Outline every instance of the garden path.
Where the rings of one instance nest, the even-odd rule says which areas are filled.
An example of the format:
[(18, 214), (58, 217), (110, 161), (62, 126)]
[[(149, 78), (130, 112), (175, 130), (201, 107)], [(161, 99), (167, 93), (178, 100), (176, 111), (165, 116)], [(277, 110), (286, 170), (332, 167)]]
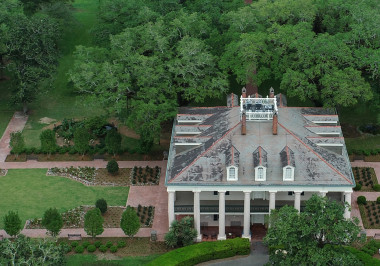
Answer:
[(23, 114), (22, 112), (15, 112), (8, 125), (3, 135), (0, 140), (0, 162), (4, 162), (11, 149), (10, 149), (9, 145), (10, 141), (10, 134), (13, 132), (18, 131), (22, 131), (28, 119), (28, 116)]
[[(351, 217), (358, 217), (359, 221), (359, 225), (362, 227), (363, 225), (359, 209), (357, 202), (357, 197), (361, 196), (365, 196), (367, 200), (372, 201), (376, 201), (377, 197), (379, 197), (380, 196), (380, 192), (370, 192), (354, 191), (352, 197), (351, 202), (352, 204)], [(380, 162), (365, 162), (361, 160), (356, 160), (358, 161), (351, 162), (352, 167), (370, 167), (374, 168), (379, 184), (380, 182)], [(366, 233), (367, 231), (367, 236), (373, 236), (376, 234), (380, 234), (380, 229), (365, 229)]]

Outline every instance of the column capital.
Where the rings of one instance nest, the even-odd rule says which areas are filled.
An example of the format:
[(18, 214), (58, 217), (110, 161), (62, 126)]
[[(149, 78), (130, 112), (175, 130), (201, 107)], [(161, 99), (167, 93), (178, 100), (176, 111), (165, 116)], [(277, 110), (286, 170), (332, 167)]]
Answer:
[(243, 193), (252, 193), (252, 191), (251, 190), (247, 191), (249, 190), (243, 190)]
[(267, 191), (270, 193), (277, 193), (279, 191)]
[(197, 188), (198, 189), (193, 189), (192, 192), (195, 193), (200, 193), (201, 191), (201, 189)]
[(177, 191), (173, 189), (168, 187), (167, 190), (168, 193), (172, 193)]
[(218, 193), (226, 193), (228, 191), (226, 190), (218, 190)]
[(294, 191), (295, 194), (300, 194), (304, 191)]
[(345, 191), (344, 194), (346, 195), (354, 193), (351, 191)]

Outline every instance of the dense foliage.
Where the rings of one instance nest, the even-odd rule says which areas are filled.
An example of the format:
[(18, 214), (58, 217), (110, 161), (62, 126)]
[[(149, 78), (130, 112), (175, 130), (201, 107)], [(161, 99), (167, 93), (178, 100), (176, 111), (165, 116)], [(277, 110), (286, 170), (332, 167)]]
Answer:
[(121, 147), (122, 137), (120, 133), (116, 130), (109, 130), (105, 138), (105, 145), (109, 153), (114, 155), (114, 157), (119, 150), (120, 152)]
[(84, 221), (84, 229), (87, 234), (93, 237), (95, 237), (98, 235), (102, 234), (104, 230), (103, 227), (103, 217), (101, 216), (101, 212), (99, 208), (95, 208), (91, 210), (90, 210), (85, 214)]
[(13, 236), (13, 237), (19, 234), (22, 228), (21, 220), (17, 212), (11, 211), (9, 211), (5, 216), (3, 219), (4, 223), (4, 229), (8, 235)]
[(169, 231), (165, 236), (165, 242), (167, 246), (173, 248), (177, 247), (181, 247), (190, 245), (194, 243), (194, 240), (197, 235), (197, 232), (195, 228), (194, 230), (194, 221), (192, 217), (186, 216), (188, 217), (185, 217), (179, 221), (176, 220), (172, 222)]
[(357, 217), (353, 220), (343, 218), (345, 206), (335, 201), (330, 200), (326, 197), (320, 197), (314, 194), (306, 203), (305, 211), (299, 213), (295, 208), (288, 206), (283, 207), (279, 210), (272, 210), (270, 217), (270, 226), (264, 240), (271, 249), (270, 256), (270, 263), (277, 265), (356, 265), (357, 261), (355, 257), (342, 247), (345, 245), (349, 245), (358, 239), (359, 230)]
[(41, 151), (50, 154), (56, 151), (57, 147), (55, 132), (52, 130), (48, 129), (43, 131), (42, 132), (40, 135), (41, 147)]
[(137, 215), (135, 210), (130, 206), (127, 206), (127, 209), (123, 212), (120, 224), (120, 226), (123, 231), (127, 236), (132, 237), (137, 233), (140, 228), (140, 221)]
[(107, 203), (105, 199), (101, 198), (102, 199), (98, 199), (95, 204), (95, 206), (97, 209), (98, 207), (102, 214), (104, 214), (107, 210)]
[(148, 265), (153, 265), (157, 266), (162, 265), (194, 265), (211, 260), (226, 258), (231, 257), (238, 255), (245, 255), (249, 254), (250, 250), (250, 243), (248, 239), (237, 238), (229, 240), (210, 242), (205, 242), (181, 248), (168, 252), (149, 263)]
[(108, 173), (113, 174), (113, 175), (117, 174), (119, 170), (119, 166), (116, 160), (110, 160), (107, 164), (106, 168), (107, 168)]
[(9, 144), (12, 149), (12, 153), (16, 154), (17, 155), (21, 153), (25, 148), (25, 143), (24, 138), (21, 131), (18, 132), (12, 132), (10, 135), (10, 142)]
[(58, 236), (63, 226), (63, 220), (61, 215), (56, 208), (51, 208), (47, 210), (46, 210), (42, 219), (42, 224), (48, 231), (53, 237)]

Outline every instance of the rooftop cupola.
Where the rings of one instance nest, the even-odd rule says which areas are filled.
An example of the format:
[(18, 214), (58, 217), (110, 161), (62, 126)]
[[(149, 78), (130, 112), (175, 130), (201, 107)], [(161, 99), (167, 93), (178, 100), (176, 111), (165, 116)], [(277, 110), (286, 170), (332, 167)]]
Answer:
[(240, 113), (241, 119), (244, 111), (246, 115), (246, 121), (271, 120), (273, 119), (273, 115), (278, 112), (277, 105), (277, 100), (274, 96), (274, 89), (273, 92), (273, 97), (261, 98), (258, 94), (247, 97), (245, 87), (242, 90), (242, 95), (240, 101)]

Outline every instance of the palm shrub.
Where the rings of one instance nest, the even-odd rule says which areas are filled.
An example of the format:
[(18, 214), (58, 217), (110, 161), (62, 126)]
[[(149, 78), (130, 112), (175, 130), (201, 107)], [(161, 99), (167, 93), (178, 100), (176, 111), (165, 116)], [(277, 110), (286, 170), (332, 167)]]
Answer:
[(194, 221), (192, 217), (186, 216), (188, 217), (185, 217), (179, 221), (173, 221), (170, 228), (169, 232), (165, 235), (165, 242), (167, 246), (171, 248), (187, 246), (192, 244), (194, 243), (194, 239), (197, 235), (197, 232), (195, 228), (194, 230)]

